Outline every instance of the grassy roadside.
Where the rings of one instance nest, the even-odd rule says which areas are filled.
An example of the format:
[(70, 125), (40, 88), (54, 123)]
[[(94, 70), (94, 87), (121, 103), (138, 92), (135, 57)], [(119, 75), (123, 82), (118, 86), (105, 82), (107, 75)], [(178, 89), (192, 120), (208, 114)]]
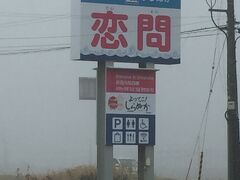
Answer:
[[(79, 166), (77, 167), (57, 172), (58, 171), (52, 171), (47, 174), (31, 174), (15, 176), (7, 175), (0, 175), (0, 180), (96, 180), (96, 168), (92, 166)], [(114, 180), (137, 180), (137, 175), (133, 173), (129, 173), (120, 169), (116, 170), (116, 168), (113, 172), (114, 176)], [(156, 177), (156, 180), (174, 180), (172, 179), (171, 179)]]

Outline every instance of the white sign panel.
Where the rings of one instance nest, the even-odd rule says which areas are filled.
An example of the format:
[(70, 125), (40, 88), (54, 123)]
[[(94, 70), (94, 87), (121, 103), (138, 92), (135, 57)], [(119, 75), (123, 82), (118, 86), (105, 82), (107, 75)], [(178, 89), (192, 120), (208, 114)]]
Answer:
[(127, 93), (129, 94), (123, 93), (107, 93), (106, 96), (106, 113), (128, 114), (130, 113), (133, 114), (155, 114), (155, 94), (149, 94)]
[(78, 58), (81, 60), (109, 60), (125, 62), (150, 62), (162, 64), (176, 64), (180, 63), (180, 0), (81, 0), (80, 11), (81, 16), (80, 20), (80, 40), (78, 43), (80, 46)]

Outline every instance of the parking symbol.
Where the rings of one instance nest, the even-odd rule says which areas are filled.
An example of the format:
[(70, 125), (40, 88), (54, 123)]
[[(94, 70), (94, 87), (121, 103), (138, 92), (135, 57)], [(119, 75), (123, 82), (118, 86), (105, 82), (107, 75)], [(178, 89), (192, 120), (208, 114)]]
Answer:
[(117, 130), (122, 130), (123, 128), (123, 118), (119, 117), (113, 117), (112, 120), (112, 129)]

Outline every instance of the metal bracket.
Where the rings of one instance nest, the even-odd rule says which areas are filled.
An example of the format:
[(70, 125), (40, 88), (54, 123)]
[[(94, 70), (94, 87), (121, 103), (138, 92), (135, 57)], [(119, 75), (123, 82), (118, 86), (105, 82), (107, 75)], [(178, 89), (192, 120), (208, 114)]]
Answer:
[(235, 110), (236, 107), (235, 102), (236, 101), (228, 101), (227, 109), (230, 110)]
[(225, 9), (212, 9), (212, 8), (208, 10), (211, 12), (226, 12), (227, 14), (227, 10)]

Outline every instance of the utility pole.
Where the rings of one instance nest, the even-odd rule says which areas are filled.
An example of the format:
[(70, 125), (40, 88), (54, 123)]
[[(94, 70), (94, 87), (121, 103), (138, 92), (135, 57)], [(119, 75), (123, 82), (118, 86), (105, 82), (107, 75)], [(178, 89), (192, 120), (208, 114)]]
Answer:
[(239, 130), (238, 107), (238, 103), (237, 82), (237, 78), (236, 55), (236, 50), (235, 31), (235, 27), (234, 4), (234, 0), (228, 0), (227, 9), (227, 17), (228, 21), (227, 22), (227, 85), (228, 103), (226, 115), (227, 122), (228, 128), (227, 133), (228, 131), (228, 179), (231, 180), (239, 180), (240, 178), (240, 174), (239, 153), (240, 155), (239, 148)]
[(228, 94), (227, 103), (227, 110), (225, 115), (227, 122), (227, 129), (228, 151), (228, 180), (240, 180), (240, 162), (239, 130), (238, 107), (238, 103), (237, 82), (237, 78), (236, 55), (236, 46), (235, 31), (235, 27), (236, 21), (235, 23), (234, 6), (234, 0), (227, 0), (227, 10), (218, 9), (214, 9), (210, 8), (212, 18), (213, 20), (212, 12), (227, 12), (227, 25), (226, 32), (218, 26), (216, 24), (213, 19), (214, 24), (226, 35), (227, 39), (227, 96)]

